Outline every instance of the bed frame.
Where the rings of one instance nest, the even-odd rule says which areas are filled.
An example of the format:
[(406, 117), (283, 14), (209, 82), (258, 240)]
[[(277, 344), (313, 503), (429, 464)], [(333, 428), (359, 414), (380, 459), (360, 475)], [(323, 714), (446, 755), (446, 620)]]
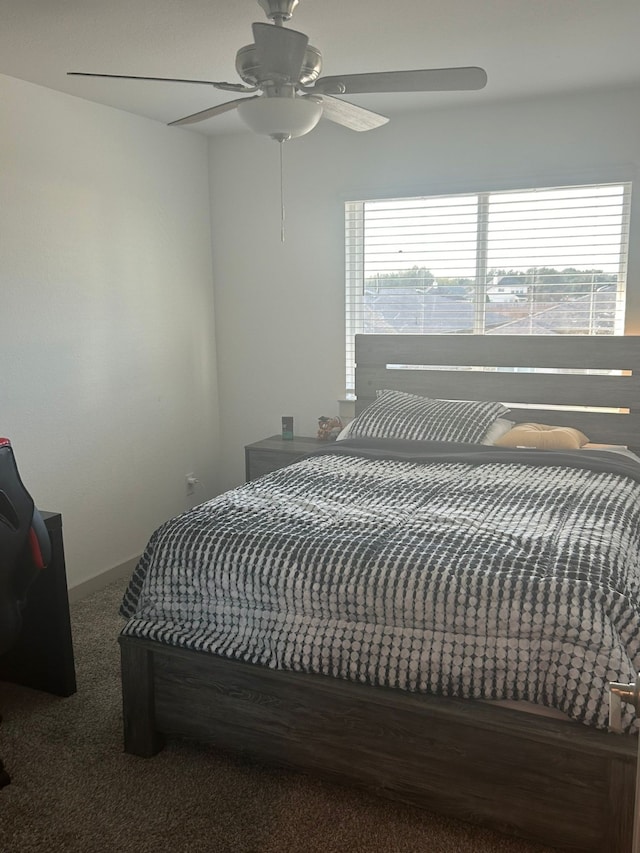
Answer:
[[(121, 645), (125, 751), (147, 757), (157, 753), (168, 735), (190, 736), (267, 762), (306, 770), (330, 779), (362, 786), (386, 796), (566, 850), (600, 853), (632, 853), (637, 743), (636, 737), (604, 733), (572, 722), (542, 717), (484, 703), (414, 694), (342, 681), (324, 676), (284, 672), (123, 635)], [(640, 439), (640, 337), (413, 336), (358, 336), (356, 342), (357, 410), (373, 400), (377, 388), (392, 388), (450, 399), (500, 400), (510, 405), (513, 419), (577, 426), (597, 443), (624, 444), (637, 451)], [(533, 368), (544, 368), (551, 372), (503, 372), (494, 368)], [(558, 406), (599, 407), (602, 411), (544, 409)], [(602, 371), (596, 374), (564, 372), (587, 369)]]

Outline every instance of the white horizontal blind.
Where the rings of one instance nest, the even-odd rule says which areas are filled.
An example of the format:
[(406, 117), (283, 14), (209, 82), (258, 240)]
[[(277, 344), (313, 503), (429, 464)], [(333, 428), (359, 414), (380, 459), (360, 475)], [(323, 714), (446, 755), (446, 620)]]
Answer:
[(346, 273), (347, 393), (354, 391), (354, 334), (547, 334), (602, 335), (623, 334), (631, 183), (619, 183), (440, 196), (347, 202), (346, 207)]

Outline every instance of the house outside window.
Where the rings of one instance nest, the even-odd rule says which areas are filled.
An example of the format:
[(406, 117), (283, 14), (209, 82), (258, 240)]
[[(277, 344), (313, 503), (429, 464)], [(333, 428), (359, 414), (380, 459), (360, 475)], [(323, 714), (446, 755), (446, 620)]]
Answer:
[(347, 394), (354, 391), (354, 340), (356, 334), (451, 334), (624, 335), (624, 322), (631, 183), (616, 183), (347, 202), (345, 206), (346, 240), (346, 320)]

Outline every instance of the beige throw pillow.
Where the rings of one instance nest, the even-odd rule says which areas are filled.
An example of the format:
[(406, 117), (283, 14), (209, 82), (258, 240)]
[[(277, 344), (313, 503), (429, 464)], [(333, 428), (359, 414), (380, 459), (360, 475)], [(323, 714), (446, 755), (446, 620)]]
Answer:
[(590, 441), (582, 432), (575, 428), (532, 423), (516, 424), (516, 426), (495, 442), (495, 446), (508, 447), (526, 447), (544, 450), (570, 450), (579, 449)]

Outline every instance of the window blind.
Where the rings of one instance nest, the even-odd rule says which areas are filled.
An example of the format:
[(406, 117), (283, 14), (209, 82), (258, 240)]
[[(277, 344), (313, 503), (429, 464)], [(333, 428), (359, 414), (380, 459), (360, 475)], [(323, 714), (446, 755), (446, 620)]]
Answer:
[(354, 391), (354, 334), (539, 334), (610, 335), (624, 333), (624, 319), (631, 183), (614, 183), (394, 199), (349, 201), (345, 204), (346, 270), (346, 318), (347, 394)]

